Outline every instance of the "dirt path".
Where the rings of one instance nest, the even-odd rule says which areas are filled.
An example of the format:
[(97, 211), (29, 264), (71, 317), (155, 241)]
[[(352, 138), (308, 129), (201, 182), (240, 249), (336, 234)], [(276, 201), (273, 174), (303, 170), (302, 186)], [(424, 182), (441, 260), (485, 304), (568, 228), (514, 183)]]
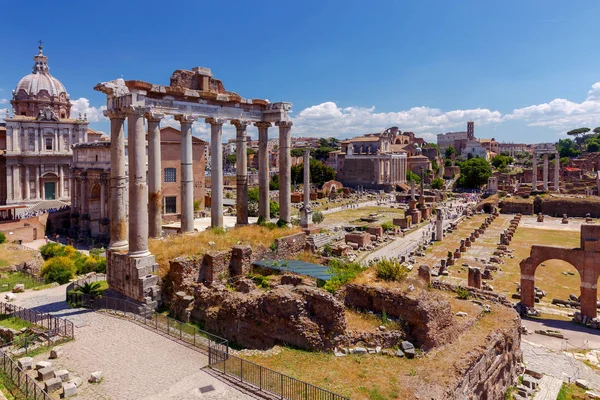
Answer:
[[(81, 377), (85, 383), (81, 386), (77, 399), (109, 399), (113, 400), (148, 399), (190, 400), (195, 399), (248, 399), (253, 398), (211, 376), (203, 369), (207, 364), (207, 357), (178, 343), (134, 323), (99, 312), (69, 308), (64, 301), (65, 286), (41, 291), (29, 291), (19, 294), (15, 303), (21, 306), (35, 309), (67, 318), (76, 324), (76, 340), (63, 345), (64, 353), (62, 357), (53, 361), (53, 365), (59, 369), (66, 369)], [(90, 384), (86, 382), (91, 373), (98, 370), (103, 371), (104, 380), (99, 384)], [(39, 360), (47, 358), (47, 354), (38, 356)]]

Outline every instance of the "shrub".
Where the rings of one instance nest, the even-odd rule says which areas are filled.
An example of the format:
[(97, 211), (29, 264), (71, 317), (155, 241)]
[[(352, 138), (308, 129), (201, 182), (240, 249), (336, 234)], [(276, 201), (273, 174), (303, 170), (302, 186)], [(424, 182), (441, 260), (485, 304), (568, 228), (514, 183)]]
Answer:
[(75, 271), (75, 263), (72, 258), (65, 256), (58, 256), (50, 259), (45, 263), (41, 270), (41, 276), (43, 276), (48, 283), (55, 282), (62, 284), (69, 282), (69, 280), (73, 278)]
[(365, 269), (359, 262), (351, 262), (345, 263), (342, 261), (335, 259), (331, 259), (329, 262), (329, 271), (331, 275), (330, 279), (325, 282), (323, 288), (331, 293), (338, 292), (339, 288), (349, 282)]
[(332, 254), (332, 248), (330, 244), (328, 243), (326, 244), (325, 244), (323, 248), (322, 255), (326, 257), (330, 257)]
[(277, 224), (277, 227), (282, 228), (287, 226), (287, 222), (285, 220), (281, 219), (279, 219), (276, 224)]
[(324, 217), (323, 213), (319, 211), (315, 211), (312, 216), (312, 219), (314, 223), (319, 224), (323, 221), (325, 217)]
[(407, 276), (409, 271), (406, 266), (402, 265), (399, 260), (395, 259), (390, 259), (384, 258), (379, 261), (375, 264), (376, 273), (377, 277), (386, 281), (400, 281), (404, 280)]
[(389, 231), (394, 230), (394, 226), (392, 222), (385, 222), (381, 224), (381, 228), (382, 227), (384, 231)]
[(457, 292), (459, 299), (466, 300), (470, 298), (471, 294), (469, 290), (465, 288), (461, 287), (458, 287)]
[(252, 275), (252, 274), (248, 276), (258, 287), (265, 289), (269, 289), (270, 287), (269, 278), (265, 276), (261, 275)]
[(269, 203), (270, 217), (273, 218), (279, 215), (280, 208), (279, 203), (273, 200), (270, 200)]
[(44, 260), (48, 260), (50, 258), (57, 256), (62, 250), (63, 246), (57, 243), (51, 242), (40, 247), (40, 252)]
[(257, 222), (258, 225), (261, 226), (265, 226), (266, 222), (265, 218), (263, 216), (259, 216)]
[(432, 181), (431, 185), (432, 189), (437, 189), (439, 190), (444, 188), (444, 183), (443, 179), (439, 178), (436, 178)]
[(2, 232), (0, 232), (0, 244), (1, 244), (5, 243), (7, 239), (6, 240), (6, 235)]

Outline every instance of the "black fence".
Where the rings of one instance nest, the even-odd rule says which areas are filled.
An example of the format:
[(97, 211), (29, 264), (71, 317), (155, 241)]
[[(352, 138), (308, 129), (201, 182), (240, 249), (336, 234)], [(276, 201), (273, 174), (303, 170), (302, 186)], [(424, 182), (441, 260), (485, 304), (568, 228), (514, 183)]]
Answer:
[(48, 332), (48, 337), (55, 336), (60, 336), (66, 338), (74, 338), (74, 325), (71, 321), (48, 314), (6, 303), (0, 301), (0, 315), (13, 316), (38, 326)]
[(52, 400), (51, 396), (41, 387), (39, 383), (18, 366), (18, 364), (4, 351), (0, 348), (0, 352), (2, 359), (0, 366), (2, 372), (13, 384), (15, 388), (11, 387), (10, 383), (5, 383), (5, 385), (11, 393), (16, 394), (14, 389), (16, 389), (24, 395), (26, 399), (41, 400)]
[(209, 367), (242, 382), (274, 395), (281, 399), (296, 400), (350, 400), (345, 397), (296, 379), (273, 370), (245, 360), (229, 353), (228, 340), (202, 330), (193, 325), (182, 322), (149, 309), (144, 305), (123, 299), (110, 297), (94, 297), (85, 294), (70, 292), (67, 295), (67, 302), (73, 306), (100, 309), (119, 315), (130, 318), (137, 323), (149, 327), (169, 336), (180, 340), (191, 346), (208, 353)]

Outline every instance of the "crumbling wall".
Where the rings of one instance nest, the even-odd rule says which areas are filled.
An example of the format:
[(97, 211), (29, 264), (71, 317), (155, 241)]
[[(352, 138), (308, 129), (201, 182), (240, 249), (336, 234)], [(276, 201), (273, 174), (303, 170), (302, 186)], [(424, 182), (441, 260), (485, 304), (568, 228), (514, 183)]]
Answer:
[(346, 306), (368, 311), (380, 313), (385, 311), (387, 315), (400, 318), (408, 324), (407, 336), (413, 340), (425, 350), (444, 344), (449, 343), (457, 336), (457, 327), (450, 304), (441, 295), (427, 291), (418, 291), (406, 293), (399, 289), (388, 289), (380, 287), (358, 284), (350, 284), (346, 286), (344, 299)]
[(561, 216), (566, 213), (570, 217), (585, 217), (588, 212), (592, 218), (600, 218), (600, 201), (596, 198), (588, 198), (584, 199), (578, 198), (569, 198), (559, 197), (555, 198), (547, 197), (543, 199), (541, 207), (541, 212), (546, 215), (555, 216)]
[(517, 201), (509, 199), (506, 199), (500, 203), (501, 212), (505, 214), (517, 214), (519, 213), (523, 215), (532, 215), (534, 212), (534, 205), (532, 200), (528, 200), (526, 199)]
[(287, 285), (278, 286), (268, 291), (257, 289), (244, 293), (230, 290), (220, 285), (214, 285), (209, 288), (200, 284), (196, 289), (194, 307), (191, 313), (191, 319), (200, 323), (207, 330), (223, 337), (241, 346), (260, 349), (267, 349), (279, 343), (308, 350), (326, 350), (332, 348), (336, 337), (344, 334), (346, 328), (344, 304), (327, 292), (313, 287), (301, 285), (297, 286)]

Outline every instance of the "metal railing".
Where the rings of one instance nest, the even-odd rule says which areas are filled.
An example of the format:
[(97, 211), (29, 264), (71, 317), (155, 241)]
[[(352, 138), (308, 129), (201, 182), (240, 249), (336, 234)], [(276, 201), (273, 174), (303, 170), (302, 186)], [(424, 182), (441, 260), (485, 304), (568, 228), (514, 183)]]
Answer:
[(273, 394), (281, 399), (296, 400), (349, 400), (348, 398), (310, 384), (230, 354), (227, 339), (212, 334), (202, 330), (191, 324), (182, 322), (149, 309), (145, 305), (114, 297), (94, 297), (80, 293), (70, 292), (67, 296), (67, 302), (72, 305), (108, 311), (118, 315), (130, 318), (135, 322), (180, 340), (194, 348), (208, 353), (208, 366), (243, 383), (251, 385), (263, 391)]
[(54, 316), (50, 314), (36, 311), (31, 309), (24, 308), (16, 305), (0, 302), (0, 315), (4, 315), (13, 316), (41, 327), (48, 332), (48, 337), (57, 335), (66, 338), (74, 338), (74, 324), (69, 320)]
[[(2, 360), (0, 367), (6, 376), (27, 399), (40, 400), (52, 400), (49, 394), (29, 375), (22, 369), (18, 365), (6, 352), (0, 349)], [(6, 387), (12, 392), (13, 392), (10, 387)]]

